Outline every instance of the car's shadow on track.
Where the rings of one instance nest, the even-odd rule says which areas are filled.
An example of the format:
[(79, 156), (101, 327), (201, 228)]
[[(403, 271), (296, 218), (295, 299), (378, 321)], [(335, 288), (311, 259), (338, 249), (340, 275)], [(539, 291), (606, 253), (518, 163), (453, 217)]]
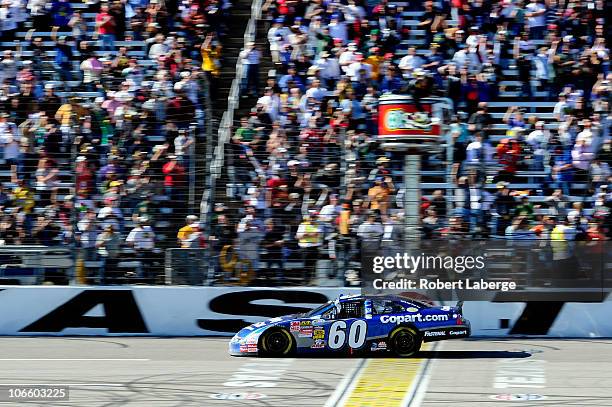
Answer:
[(530, 357), (533, 354), (523, 351), (504, 351), (492, 350), (488, 351), (468, 350), (443, 350), (439, 351), (421, 351), (416, 354), (415, 357), (429, 359), (501, 359), (524, 358)]
[[(524, 351), (504, 351), (492, 350), (488, 351), (466, 350), (443, 350), (437, 351), (434, 350), (430, 351), (420, 351), (411, 358), (420, 359), (504, 359), (525, 358), (532, 357), (531, 353)], [(300, 359), (343, 359), (347, 358), (360, 359), (406, 359), (397, 357), (390, 353), (381, 352), (379, 353), (357, 354), (352, 355), (332, 353), (328, 354), (320, 354), (312, 355), (306, 354), (291, 356)]]

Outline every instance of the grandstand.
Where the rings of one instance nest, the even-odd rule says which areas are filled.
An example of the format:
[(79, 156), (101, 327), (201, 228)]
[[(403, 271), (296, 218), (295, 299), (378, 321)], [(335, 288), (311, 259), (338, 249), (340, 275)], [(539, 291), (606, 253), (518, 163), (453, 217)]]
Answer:
[[(396, 92), (408, 94), (410, 81), (422, 75), (432, 78), (431, 94), (449, 97), (455, 102), (456, 123), (451, 124), (444, 152), (424, 157), (421, 174), (423, 236), (436, 239), (452, 234), (474, 239), (546, 239), (561, 230), (579, 240), (610, 238), (610, 195), (605, 187), (610, 182), (608, 53), (604, 6), (544, 5), (535, 1), (522, 5), (515, 2), (484, 2), (470, 11), (466, 2), (344, 2), (328, 4), (266, 1), (252, 38), (263, 54), (259, 67), (260, 99), (245, 94), (234, 111), (232, 135), (224, 141), (221, 175), (211, 205), (223, 219), (221, 230), (238, 226), (236, 249), (242, 253), (245, 269), (255, 265), (261, 279), (280, 275), (265, 268), (272, 267), (266, 236), (283, 237), (282, 250), (273, 249), (273, 255), (284, 267), (283, 279), (320, 285), (348, 284), (346, 277), (359, 267), (354, 251), (364, 239), (357, 230), (372, 209), (370, 192), (379, 173), (391, 177), (392, 187), (386, 192), (388, 213), (376, 209), (377, 239), (389, 242), (401, 235), (404, 183), (400, 157), (378, 149), (368, 122), (377, 120), (375, 115), (341, 104), (352, 87), (363, 110), (367, 108), (366, 86), (371, 84), (379, 96), (387, 85), (381, 79), (388, 65), (399, 67), (403, 74)], [(356, 61), (365, 61), (380, 77), (367, 76), (368, 84), (360, 83), (349, 70), (335, 72), (319, 58), (325, 53), (341, 64), (346, 54), (357, 53)], [(318, 265), (313, 266), (303, 254), (297, 229), (305, 220), (319, 229)], [(356, 223), (350, 231), (342, 232), (343, 213)], [(585, 156), (578, 151), (576, 139), (589, 138)], [(324, 92), (303, 93), (319, 78)], [(585, 27), (577, 29), (569, 23), (568, 16), (580, 17)], [(308, 120), (312, 109), (323, 112), (315, 125)], [(257, 233), (245, 232), (244, 224), (258, 223)], [(278, 231), (268, 232), (263, 225), (272, 219)], [(337, 118), (338, 106), (348, 117), (344, 123)], [(298, 92), (283, 85), (282, 81), (293, 80)], [(302, 269), (316, 266), (318, 278)], [(518, 225), (523, 216), (529, 215), (528, 227)], [(560, 175), (559, 166), (563, 165), (571, 175)], [(284, 212), (274, 206), (297, 208)], [(301, 178), (311, 177), (306, 189)], [(338, 197), (330, 210), (330, 196)], [(216, 246), (217, 253), (230, 241)]]
[[(226, 25), (224, 21), (231, 5), (227, 2), (206, 2), (199, 7), (157, 2), (124, 3), (52, 1), (9, 4), (4, 24), (0, 25), (3, 55), (0, 71), (1, 91), (2, 137), (0, 151), (3, 219), (0, 238), (7, 249), (14, 246), (72, 247), (70, 261), (63, 263), (59, 274), (56, 263), (44, 268), (32, 267), (29, 254), (11, 256), (5, 249), (0, 279), (5, 282), (100, 283), (163, 283), (163, 268), (167, 249), (177, 247), (177, 230), (185, 225), (185, 215), (196, 213), (204, 187), (207, 142), (214, 143), (213, 129), (225, 107), (211, 101), (211, 89), (215, 97), (226, 98), (229, 89), (212, 82), (234, 74), (234, 68), (222, 69), (221, 52), (228, 28), (235, 29), (240, 20), (236, 18)], [(207, 65), (203, 66), (203, 43), (208, 45)]]
[(67, 246), (73, 249), (71, 266), (62, 279), (22, 265), (19, 259), (4, 258), (11, 266), (0, 271), (0, 278), (17, 281), (89, 283), (290, 284), (344, 285), (359, 282), (360, 245), (374, 241), (383, 246), (403, 240), (405, 182), (400, 155), (381, 150), (376, 140), (378, 96), (386, 92), (447, 97), (453, 101), (455, 117), (447, 119), (443, 150), (423, 156), (420, 187), (422, 236), (434, 240), (456, 235), (466, 239), (547, 239), (554, 233), (582, 240), (611, 238), (610, 106), (609, 37), (604, 2), (485, 1), (474, 4), (461, 0), (416, 2), (384, 1), (299, 2), (290, 0), (188, 1), (71, 2), (55, 0), (42, 7), (34, 1), (6, 6), (1, 40), (0, 89), (0, 205), (4, 211), (0, 239), (7, 245)]

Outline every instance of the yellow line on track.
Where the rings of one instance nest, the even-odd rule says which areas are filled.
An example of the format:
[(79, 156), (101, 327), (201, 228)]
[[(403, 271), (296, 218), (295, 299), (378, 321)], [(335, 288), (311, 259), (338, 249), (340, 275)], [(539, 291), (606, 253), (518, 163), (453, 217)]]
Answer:
[[(408, 392), (413, 388), (415, 380), (425, 360), (420, 358), (407, 358), (403, 359), (391, 358), (383, 359), (370, 359), (362, 369), (350, 394), (344, 400), (343, 407), (400, 407)], [(423, 344), (421, 350), (430, 350), (430, 344)]]

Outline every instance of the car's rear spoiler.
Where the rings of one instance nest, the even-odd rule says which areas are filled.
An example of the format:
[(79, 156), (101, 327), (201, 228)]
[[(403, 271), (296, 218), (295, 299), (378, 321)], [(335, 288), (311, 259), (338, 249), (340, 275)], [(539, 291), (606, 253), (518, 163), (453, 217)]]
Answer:
[(462, 309), (464, 301), (461, 300), (457, 302), (456, 307), (458, 313), (462, 315), (463, 313), (463, 309)]

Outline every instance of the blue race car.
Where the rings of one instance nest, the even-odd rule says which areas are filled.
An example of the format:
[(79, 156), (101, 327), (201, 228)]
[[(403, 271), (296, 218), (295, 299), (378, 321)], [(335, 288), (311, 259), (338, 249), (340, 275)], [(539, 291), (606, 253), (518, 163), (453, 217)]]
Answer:
[(239, 331), (229, 342), (229, 353), (234, 356), (252, 355), (267, 356), (285, 356), (295, 354), (311, 354), (326, 351), (352, 353), (370, 351), (381, 351), (390, 352), (401, 357), (413, 356), (420, 348), (422, 342), (468, 337), (470, 333), (470, 322), (462, 316), (462, 301), (454, 307), (445, 306), (441, 307), (431, 306), (416, 300), (395, 296), (372, 296), (352, 295), (340, 297), (304, 314), (296, 314), (271, 319), (253, 324)]

